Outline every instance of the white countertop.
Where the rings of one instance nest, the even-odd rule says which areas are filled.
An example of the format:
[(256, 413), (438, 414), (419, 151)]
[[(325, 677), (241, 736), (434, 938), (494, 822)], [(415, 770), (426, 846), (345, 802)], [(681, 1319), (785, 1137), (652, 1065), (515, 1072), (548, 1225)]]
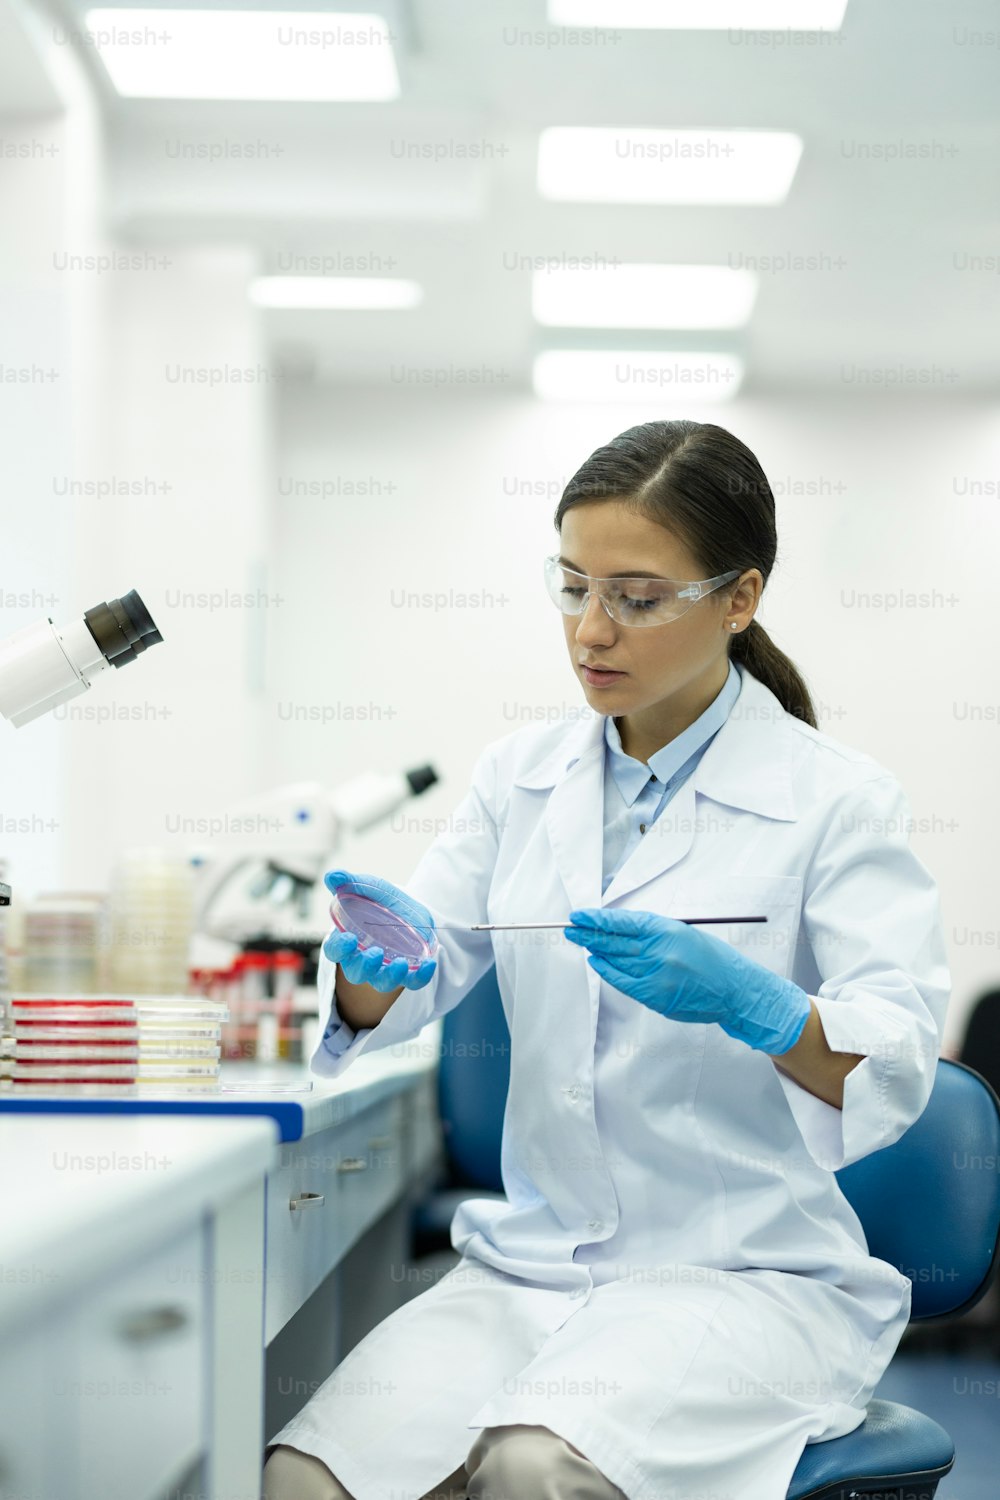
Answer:
[(0, 1113), (0, 1181), (4, 1208), (0, 1217), (0, 1334), (30, 1315), (40, 1302), (53, 1303), (131, 1258), (159, 1247), (215, 1206), (271, 1170), (280, 1157), (276, 1121), (255, 1116), (32, 1115)]

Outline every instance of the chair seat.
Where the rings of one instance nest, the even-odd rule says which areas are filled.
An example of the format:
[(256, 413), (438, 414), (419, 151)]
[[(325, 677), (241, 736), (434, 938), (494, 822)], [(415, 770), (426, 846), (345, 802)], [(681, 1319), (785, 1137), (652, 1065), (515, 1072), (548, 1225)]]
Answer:
[[(787, 1492), (787, 1500), (830, 1500), (860, 1485), (876, 1491), (896, 1485), (912, 1490), (922, 1478), (933, 1485), (953, 1467), (955, 1453), (953, 1442), (942, 1426), (923, 1414), (900, 1404), (874, 1399), (868, 1405), (865, 1421), (854, 1431), (842, 1437), (807, 1445), (800, 1459)], [(446, 1236), (459, 1203), (471, 1197), (504, 1198), (503, 1193), (466, 1188), (435, 1191), (415, 1207), (412, 1226), (418, 1234)]]
[(869, 1403), (865, 1420), (856, 1430), (844, 1436), (808, 1445), (800, 1458), (787, 1493), (789, 1500), (817, 1500), (826, 1495), (836, 1495), (842, 1486), (865, 1486), (877, 1490), (895, 1483), (911, 1489), (920, 1478), (935, 1482), (953, 1467), (955, 1448), (947, 1432), (934, 1420), (906, 1406), (875, 1399)]

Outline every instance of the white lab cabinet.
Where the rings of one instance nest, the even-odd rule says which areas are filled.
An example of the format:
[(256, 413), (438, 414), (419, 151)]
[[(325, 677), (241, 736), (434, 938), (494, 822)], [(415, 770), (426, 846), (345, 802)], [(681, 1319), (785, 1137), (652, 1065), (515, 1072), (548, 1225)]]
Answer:
[(27, 1331), (5, 1337), (0, 1344), (0, 1495), (9, 1500), (49, 1500), (60, 1493), (65, 1473), (65, 1434), (59, 1431), (57, 1413), (66, 1409), (58, 1388), (62, 1380), (61, 1346), (65, 1326), (54, 1316)]
[(238, 1110), (222, 1095), (191, 1113), (189, 1100), (175, 1113), (64, 1112), (65, 1102), (49, 1101), (50, 1112), (18, 1112), (11, 1098), (0, 1118), (0, 1500), (230, 1500), (256, 1500), (264, 1444), (277, 1407), (297, 1409), (355, 1340), (406, 1298), (394, 1273), (407, 1254), (410, 1211), (441, 1165), (442, 1138), (436, 1107), (436, 1048), (424, 1044), (360, 1058), (338, 1081), (312, 1080), (307, 1069), (277, 1069), (286, 1083), (306, 1085), (296, 1094), (268, 1093), (266, 1075), (241, 1064), (230, 1069)]
[(73, 1445), (84, 1490), (72, 1484), (59, 1492), (76, 1500), (93, 1493), (93, 1481), (99, 1475), (102, 1500), (154, 1500), (208, 1451), (205, 1417), (209, 1410), (209, 1337), (212, 1289), (206, 1277), (208, 1227), (190, 1228), (161, 1251), (111, 1279), (79, 1303), (70, 1323), (69, 1367), (73, 1373), (67, 1383), (67, 1429), (75, 1428)]
[[(0, 1176), (4, 1199), (0, 1241), (0, 1500), (157, 1500), (192, 1470), (213, 1500), (244, 1500), (258, 1479), (261, 1428), (264, 1181), (277, 1156), (277, 1129), (270, 1119), (14, 1114), (0, 1117)], [(226, 1331), (234, 1313), (243, 1326), (231, 1340)]]
[(281, 1163), (269, 1176), (267, 1186), (267, 1259), (265, 1337), (269, 1343), (363, 1234), (403, 1192), (403, 1101), (399, 1095), (381, 1101), (355, 1118), (281, 1146)]

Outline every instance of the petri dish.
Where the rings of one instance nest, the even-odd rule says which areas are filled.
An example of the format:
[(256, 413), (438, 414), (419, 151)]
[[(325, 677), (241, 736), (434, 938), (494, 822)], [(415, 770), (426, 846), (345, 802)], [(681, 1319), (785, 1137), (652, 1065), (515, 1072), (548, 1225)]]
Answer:
[(415, 970), (425, 961), (435, 957), (439, 946), (435, 931), (422, 917), (419, 907), (403, 897), (400, 903), (402, 909), (392, 910), (381, 903), (377, 897), (378, 887), (359, 879), (343, 883), (335, 888), (330, 908), (331, 921), (338, 930), (355, 934), (361, 951), (374, 947), (383, 948), (385, 964), (401, 958), (406, 960), (409, 968)]
[(146, 1025), (140, 1020), (137, 1032), (140, 1045), (162, 1041), (220, 1043), (222, 1030), (221, 1025), (205, 1023), (193, 1023), (189, 1025)]
[(32, 1023), (14, 1023), (13, 1032), (14, 1041), (54, 1043), (60, 1042), (73, 1043), (111, 1043), (124, 1041), (136, 1044), (141, 1034), (135, 1026), (99, 1023), (93, 1025), (68, 1023), (64, 1025), (39, 1021)]
[(255, 1081), (243, 1080), (222, 1083), (221, 1092), (260, 1094), (313, 1092), (313, 1082), (309, 1080), (280, 1081), (272, 1078), (263, 1078)]
[(140, 1042), (137, 1052), (138, 1057), (143, 1063), (164, 1061), (172, 1059), (199, 1061), (212, 1061), (217, 1064), (221, 1057), (221, 1049), (218, 1043), (190, 1043), (158, 1042), (147, 1044)]
[(106, 1063), (102, 1061), (75, 1064), (57, 1061), (39, 1061), (30, 1063), (18, 1058), (15, 1062), (12, 1076), (15, 1083), (80, 1082), (134, 1082), (136, 1077), (137, 1063)]
[(85, 1079), (67, 1079), (60, 1077), (13, 1077), (10, 1091), (29, 1093), (34, 1090), (71, 1097), (104, 1097), (109, 1085), (125, 1094), (133, 1093), (136, 1087), (134, 1074), (122, 1077), (107, 1077), (103, 1075), (99, 1077)]
[(131, 1000), (82, 999), (67, 997), (54, 998), (15, 998), (10, 1001), (10, 1015), (15, 1027), (22, 1025), (51, 1024), (82, 1024), (87, 1025), (114, 1024), (135, 1026), (136, 1012)]
[(123, 1062), (137, 1060), (139, 1056), (139, 1048), (134, 1042), (86, 1043), (68, 1042), (56, 1043), (14, 1040), (14, 1061), (34, 1064), (40, 1061), (50, 1062), (55, 1061), (74, 1066), (95, 1061), (106, 1062)]
[(138, 1063), (138, 1075), (140, 1083), (147, 1079), (206, 1077), (215, 1079), (219, 1073), (219, 1065), (217, 1060), (204, 1059), (164, 1060), (155, 1059), (147, 1060), (140, 1055)]

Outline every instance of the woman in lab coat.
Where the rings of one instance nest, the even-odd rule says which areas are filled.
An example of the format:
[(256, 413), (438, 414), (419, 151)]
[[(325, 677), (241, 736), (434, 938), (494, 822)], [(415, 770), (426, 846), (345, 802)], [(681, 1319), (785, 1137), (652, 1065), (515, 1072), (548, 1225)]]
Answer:
[[(556, 512), (560, 554), (546, 569), (574, 670), (593, 713), (566, 723), (522, 727), (485, 747), (451, 828), (430, 847), (405, 887), (438, 925), (440, 956), (406, 981), (388, 964), (374, 982), (393, 1002), (379, 1023), (353, 1032), (332, 1003), (337, 960), (349, 978), (371, 981), (383, 955), (359, 956), (342, 934), (327, 938), (318, 981), (330, 1018), (311, 1066), (335, 1078), (363, 1051), (397, 1044), (453, 1008), (494, 962), (512, 1044), (502, 1148), (504, 1199), (463, 1201), (450, 1230), (459, 1265), (372, 1330), (268, 1445), (266, 1500), (571, 1497), (575, 1500), (783, 1500), (804, 1445), (854, 1430), (909, 1321), (910, 1281), (873, 1256), (833, 1172), (895, 1141), (923, 1112), (932, 1087), (950, 986), (935, 882), (908, 846), (909, 803), (894, 776), (872, 758), (820, 731), (803, 678), (753, 617), (777, 554), (773, 495), (754, 454), (715, 424), (665, 420), (637, 425), (595, 452), (567, 485)], [(471, 924), (556, 920), (568, 913), (565, 930), (472, 933)], [(767, 923), (689, 924), (679, 918), (757, 916)]]

